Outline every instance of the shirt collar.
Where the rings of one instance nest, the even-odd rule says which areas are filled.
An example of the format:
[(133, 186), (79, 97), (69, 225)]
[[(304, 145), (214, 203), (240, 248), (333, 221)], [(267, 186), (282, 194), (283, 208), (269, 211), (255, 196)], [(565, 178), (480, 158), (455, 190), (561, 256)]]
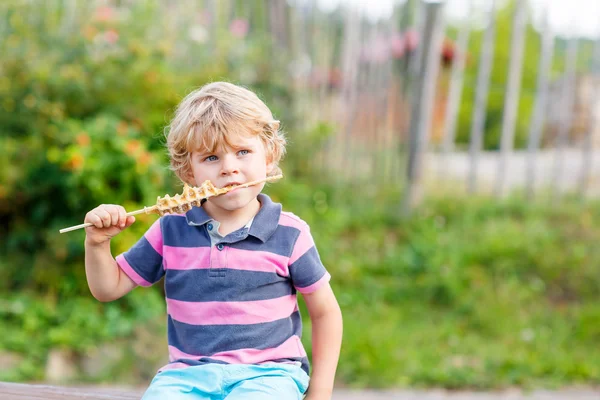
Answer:
[[(252, 223), (248, 234), (260, 239), (264, 243), (270, 238), (277, 228), (282, 210), (281, 204), (273, 202), (268, 195), (260, 193), (258, 197), (261, 207), (255, 216)], [(201, 226), (212, 220), (212, 219), (202, 207), (192, 207), (192, 209), (185, 214), (188, 225), (193, 226)]]

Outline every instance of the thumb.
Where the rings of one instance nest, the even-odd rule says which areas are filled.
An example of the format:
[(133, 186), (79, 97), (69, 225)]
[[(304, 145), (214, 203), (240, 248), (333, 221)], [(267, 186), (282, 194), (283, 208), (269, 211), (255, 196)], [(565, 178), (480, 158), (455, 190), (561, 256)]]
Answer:
[(126, 220), (125, 228), (126, 226), (126, 228), (132, 225), (135, 221), (135, 217), (133, 216), (128, 216)]

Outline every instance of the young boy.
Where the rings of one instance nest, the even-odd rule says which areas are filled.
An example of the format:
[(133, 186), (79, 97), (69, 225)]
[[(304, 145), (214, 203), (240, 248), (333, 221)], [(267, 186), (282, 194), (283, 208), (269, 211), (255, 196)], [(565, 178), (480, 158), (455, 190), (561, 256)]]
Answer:
[[(114, 259), (110, 250), (110, 239), (134, 223), (134, 217), (125, 215), (125, 210), (117, 205), (101, 205), (87, 213), (85, 221), (95, 225), (86, 229), (85, 264), (88, 285), (93, 296), (100, 301), (111, 301), (121, 297), (137, 286), (150, 286), (164, 277), (168, 319), (169, 364), (160, 369), (142, 399), (238, 399), (277, 400), (300, 399), (323, 400), (331, 398), (342, 335), (342, 319), (340, 309), (329, 283), (329, 275), (320, 260), (307, 224), (262, 194), (264, 183), (213, 197), (184, 214), (162, 216), (132, 248)], [(166, 135), (172, 170), (186, 183), (198, 187), (207, 179), (217, 187), (246, 183), (280, 173), (278, 163), (285, 151), (285, 139), (267, 106), (251, 91), (229, 83), (215, 82), (191, 93), (179, 105)], [(313, 369), (309, 387), (307, 355), (300, 341), (302, 329), (296, 297), (297, 291), (303, 294), (312, 321)]]

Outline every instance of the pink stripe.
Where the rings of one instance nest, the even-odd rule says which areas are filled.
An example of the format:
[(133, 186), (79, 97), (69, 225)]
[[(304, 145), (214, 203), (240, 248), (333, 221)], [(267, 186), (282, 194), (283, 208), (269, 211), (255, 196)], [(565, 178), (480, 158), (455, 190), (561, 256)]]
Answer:
[(312, 237), (307, 230), (302, 230), (294, 246), (294, 248), (289, 260), (290, 265), (296, 261), (310, 249), (314, 246), (314, 242)]
[[(285, 277), (289, 276), (289, 272), (287, 264), (289, 258), (276, 254), (267, 252), (243, 250), (229, 247), (227, 250), (227, 268), (241, 270), (276, 273), (281, 276)], [(167, 269), (180, 270), (203, 269), (211, 268), (211, 249), (208, 247), (182, 247), (164, 246), (164, 262)]]
[(130, 265), (125, 258), (123, 254), (121, 254), (116, 257), (116, 261), (120, 268), (137, 284), (141, 286), (151, 286), (152, 284), (141, 277)]
[(324, 285), (329, 282), (331, 277), (329, 273), (326, 273), (321, 279), (313, 284), (306, 287), (302, 288), (296, 286), (297, 291), (304, 294), (308, 294), (314, 292), (318, 289)]
[(261, 272), (271, 272), (285, 277), (289, 276), (288, 261), (287, 257), (268, 252), (258, 251), (244, 250), (232, 248), (228, 248), (227, 253), (227, 258), (228, 268), (241, 270)]
[(204, 357), (219, 361), (235, 364), (256, 364), (284, 358), (306, 357), (306, 353), (301, 343), (300, 338), (294, 335), (277, 347), (265, 349), (244, 349), (222, 352), (204, 356), (198, 355), (193, 355), (185, 353), (173, 346), (169, 346), (169, 357), (170, 361), (181, 359), (185, 359), (198, 360)]
[(235, 302), (189, 302), (170, 299), (166, 300), (168, 313), (176, 320), (184, 323), (196, 325), (228, 325), (237, 324), (246, 325), (269, 322), (288, 317), (294, 312), (297, 304), (295, 294), (274, 299), (253, 301)]
[(308, 225), (305, 222), (297, 216), (290, 212), (284, 212), (281, 212), (280, 217), (278, 224), (280, 225), (293, 227), (299, 230), (303, 230), (303, 227)]
[(296, 242), (293, 251), (288, 262), (291, 265), (296, 261), (312, 247), (314, 246), (314, 241), (311, 235), (309, 226), (303, 221), (293, 214), (285, 212), (280, 215), (279, 225), (287, 226), (295, 228), (301, 232)]
[(182, 247), (164, 246), (164, 256), (163, 261), (165, 265), (165, 269), (180, 270), (202, 269), (206, 269), (210, 268), (210, 247)]
[(160, 219), (155, 221), (145, 234), (145, 237), (156, 252), (162, 256), (163, 254), (163, 244), (162, 233), (160, 223)]

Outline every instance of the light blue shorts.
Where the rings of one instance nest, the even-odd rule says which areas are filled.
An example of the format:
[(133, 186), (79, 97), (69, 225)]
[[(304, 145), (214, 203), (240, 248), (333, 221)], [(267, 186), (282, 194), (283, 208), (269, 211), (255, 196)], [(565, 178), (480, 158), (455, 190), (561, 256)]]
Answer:
[(309, 378), (305, 371), (295, 365), (279, 363), (266, 363), (258, 365), (236, 364), (209, 364), (162, 371), (155, 376), (141, 400), (172, 400), (185, 399), (236, 400), (240, 399), (251, 400), (301, 400), (308, 387)]

